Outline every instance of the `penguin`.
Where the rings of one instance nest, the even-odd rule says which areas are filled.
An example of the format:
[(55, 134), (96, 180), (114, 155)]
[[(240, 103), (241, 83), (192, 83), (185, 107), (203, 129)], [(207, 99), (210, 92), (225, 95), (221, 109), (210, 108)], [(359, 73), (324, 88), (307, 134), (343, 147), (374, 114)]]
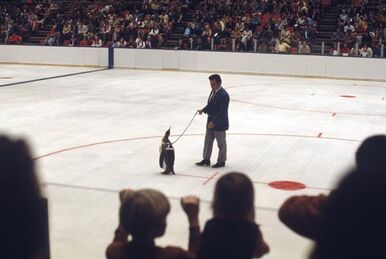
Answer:
[(166, 175), (169, 174), (175, 174), (174, 169), (175, 152), (171, 142), (169, 139), (170, 133), (170, 127), (165, 133), (160, 146), (160, 152), (159, 163), (160, 167), (165, 170), (161, 173)]

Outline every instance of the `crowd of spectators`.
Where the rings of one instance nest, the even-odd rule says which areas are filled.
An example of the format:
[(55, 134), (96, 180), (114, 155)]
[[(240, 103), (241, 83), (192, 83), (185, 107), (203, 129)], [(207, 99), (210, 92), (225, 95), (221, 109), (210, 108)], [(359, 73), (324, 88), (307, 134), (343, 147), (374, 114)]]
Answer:
[(336, 55), (371, 57), (381, 57), (381, 49), (386, 43), (386, 5), (384, 2), (376, 0), (377, 1), (370, 2), (366, 0), (366, 1), (356, 3), (344, 4), (340, 7), (340, 12), (338, 20), (338, 29), (331, 35), (332, 47), (331, 54)]
[(270, 0), (262, 1), (255, 1), (222, 0), (220, 1), (207, 0), (200, 3), (198, 10), (191, 21), (187, 26), (180, 41), (179, 48), (184, 49), (208, 50), (212, 48), (212, 40), (214, 50), (256, 51), (261, 52), (286, 53), (290, 53), (292, 48), (299, 52), (300, 45), (303, 53), (309, 53), (310, 47), (317, 34), (316, 26), (320, 15), (321, 9), (318, 1), (295, 0), (296, 1), (274, 1)]
[[(0, 42), (8, 44), (21, 44), (42, 29), (49, 29), (47, 35), (39, 44), (53, 46), (87, 46), (98, 47), (107, 46), (127, 48), (162, 48), (176, 26), (180, 25), (183, 19), (187, 20), (187, 12), (193, 3), (198, 10), (190, 18), (178, 43), (177, 49), (251, 51), (263, 53), (294, 53), (309, 54), (317, 34), (317, 24), (323, 8), (319, 0), (285, 0), (281, 1), (267, 0), (207, 0), (196, 2), (189, 0), (144, 0), (140, 2), (121, 0), (101, 0), (97, 1), (81, 0), (72, 1), (48, 1), (51, 3), (25, 4), (0, 4)], [(331, 34), (331, 55), (374, 57), (382, 56), (386, 38), (386, 4), (381, 0), (357, 0), (338, 5), (339, 15), (337, 22), (337, 30)]]
[(54, 17), (59, 8), (58, 4), (54, 3), (50, 4), (40, 4), (42, 3), (34, 4), (21, 4), (9, 3), (7, 4), (0, 4), (0, 42), (8, 44), (21, 44), (27, 40), (31, 36), (35, 35), (37, 31), (41, 28)]
[[(52, 25), (45, 39), (41, 41), (41, 45), (58, 46), (92, 46), (97, 47), (104, 46), (142, 48), (158, 48), (162, 47), (175, 26), (180, 23), (192, 2), (188, 0), (145, 0), (139, 3), (122, 0), (105, 0), (95, 1), (77, 0), (66, 3), (63, 8), (58, 8), (58, 4), (32, 4), (20, 6), (13, 5), (1, 6), (4, 19), (0, 21), (2, 41), (8, 43), (14, 43), (14, 37), (21, 36), (18, 44), (48, 23)], [(202, 50), (211, 49), (212, 39), (215, 50), (225, 50), (250, 51), (255, 48), (260, 52), (270, 52), (289, 53), (292, 48), (298, 48), (306, 54), (316, 34), (316, 22), (320, 14), (320, 9), (318, 1), (301, 0), (297, 1), (238, 1), (230, 0), (216, 1), (209, 0), (198, 3), (199, 7), (193, 18), (188, 24), (177, 48)]]
[(76, 1), (67, 4), (66, 8), (58, 13), (55, 22), (42, 45), (88, 46), (98, 47), (105, 46), (139, 48), (158, 48), (162, 47), (175, 26), (182, 21), (183, 14), (190, 4), (184, 0), (145, 0), (139, 3), (122, 0), (103, 0), (99, 1)]
[[(75, 0), (66, 2), (48, 1), (51, 3), (25, 4), (0, 4), (0, 42), (11, 44), (20, 44), (26, 41), (30, 36), (34, 36), (38, 30), (50, 28), (48, 34), (40, 44), (52, 46), (88, 46), (99, 47), (104, 46), (138, 48), (162, 48), (175, 27), (180, 24), (183, 19), (187, 20), (187, 11), (194, 3), (197, 10), (189, 21), (178, 43), (178, 49), (252, 51), (264, 53), (296, 53), (307, 54), (311, 52), (311, 47), (317, 34), (317, 23), (323, 9), (319, 0), (296, 0), (292, 1), (256, 0), (249, 1), (233, 0), (208, 0), (197, 2), (186, 0), (144, 0), (139, 2), (120, 0), (101, 0), (97, 1)], [(367, 57), (379, 57), (386, 42), (386, 29), (385, 24), (386, 4), (380, 0), (370, 2), (357, 0), (339, 5), (339, 13), (337, 30), (331, 34), (331, 55), (347, 55)]]

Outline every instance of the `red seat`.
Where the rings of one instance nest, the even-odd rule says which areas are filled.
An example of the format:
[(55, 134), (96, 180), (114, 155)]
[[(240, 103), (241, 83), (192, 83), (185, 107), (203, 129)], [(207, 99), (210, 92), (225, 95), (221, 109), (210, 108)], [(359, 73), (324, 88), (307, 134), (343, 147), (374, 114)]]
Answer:
[(262, 20), (263, 21), (268, 21), (272, 16), (268, 13), (267, 13), (263, 15)]
[(274, 14), (272, 17), (272, 19), (276, 22), (278, 22), (280, 20), (281, 16), (280, 14)]
[(330, 7), (331, 5), (331, 0), (321, 0), (321, 5), (324, 7)]
[(82, 40), (81, 42), (80, 40), (80, 46), (83, 47), (88, 46), (88, 42), (86, 40)]

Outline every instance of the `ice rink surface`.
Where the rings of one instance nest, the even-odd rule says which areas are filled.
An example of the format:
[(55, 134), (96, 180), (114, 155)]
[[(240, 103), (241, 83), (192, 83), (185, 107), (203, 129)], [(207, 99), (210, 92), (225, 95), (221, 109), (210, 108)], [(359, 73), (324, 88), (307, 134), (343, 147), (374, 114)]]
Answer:
[[(177, 176), (163, 176), (158, 165), (159, 144), (166, 129), (171, 125), (172, 141), (184, 130), (196, 111), (204, 106), (210, 91), (207, 73), (172, 72), (114, 69), (8, 86), (0, 87), (0, 132), (28, 139), (32, 147), (44, 193), (49, 201), (51, 257), (55, 259), (73, 259), (104, 258), (105, 247), (111, 242), (118, 220), (118, 191), (123, 188), (153, 188), (161, 190), (169, 197), (172, 207), (165, 236), (157, 240), (158, 245), (178, 245), (186, 248), (188, 240), (188, 222), (179, 205), (179, 197), (193, 193), (201, 198), (201, 226), (211, 217), (210, 203), (217, 178), (229, 171), (245, 172), (254, 182), (256, 197), (256, 219), (271, 250), (266, 259), (306, 259), (312, 244), (285, 227), (278, 219), (277, 210), (284, 200), (292, 195), (328, 193), (342, 176), (354, 163), (355, 152), (361, 141), (370, 135), (386, 133), (386, 83), (376, 82), (222, 74), (223, 86), (231, 96), (229, 112), (230, 129), (227, 133), (228, 159), (225, 169), (199, 168), (194, 163), (201, 160), (206, 120), (205, 115), (196, 117), (185, 135), (175, 145), (176, 159), (175, 168)], [(91, 68), (79, 68), (43, 66), (0, 65), (0, 85), (87, 71)], [(267, 184), (274, 181), (295, 181), (305, 184), (307, 188), (297, 191), (286, 191), (272, 188)], [(217, 149), (215, 145), (212, 162), (216, 161)]]

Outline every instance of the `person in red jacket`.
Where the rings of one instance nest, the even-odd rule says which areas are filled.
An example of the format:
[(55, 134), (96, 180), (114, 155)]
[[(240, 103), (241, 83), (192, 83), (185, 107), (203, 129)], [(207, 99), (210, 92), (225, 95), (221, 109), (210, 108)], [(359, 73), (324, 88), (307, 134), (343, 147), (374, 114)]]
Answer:
[(8, 39), (8, 43), (11, 44), (21, 44), (22, 38), (22, 37), (15, 33), (13, 33)]
[[(310, 196), (304, 195), (291, 197), (286, 200), (279, 209), (278, 215), (280, 220), (289, 228), (298, 234), (311, 239), (316, 240), (319, 236), (321, 225), (321, 220), (326, 207), (328, 206), (329, 201), (334, 194), (334, 190), (328, 195), (321, 194), (317, 196)], [(372, 175), (381, 176), (386, 174), (386, 135), (376, 135), (368, 138), (361, 144), (356, 153), (356, 164), (360, 174), (361, 173), (367, 175)]]

